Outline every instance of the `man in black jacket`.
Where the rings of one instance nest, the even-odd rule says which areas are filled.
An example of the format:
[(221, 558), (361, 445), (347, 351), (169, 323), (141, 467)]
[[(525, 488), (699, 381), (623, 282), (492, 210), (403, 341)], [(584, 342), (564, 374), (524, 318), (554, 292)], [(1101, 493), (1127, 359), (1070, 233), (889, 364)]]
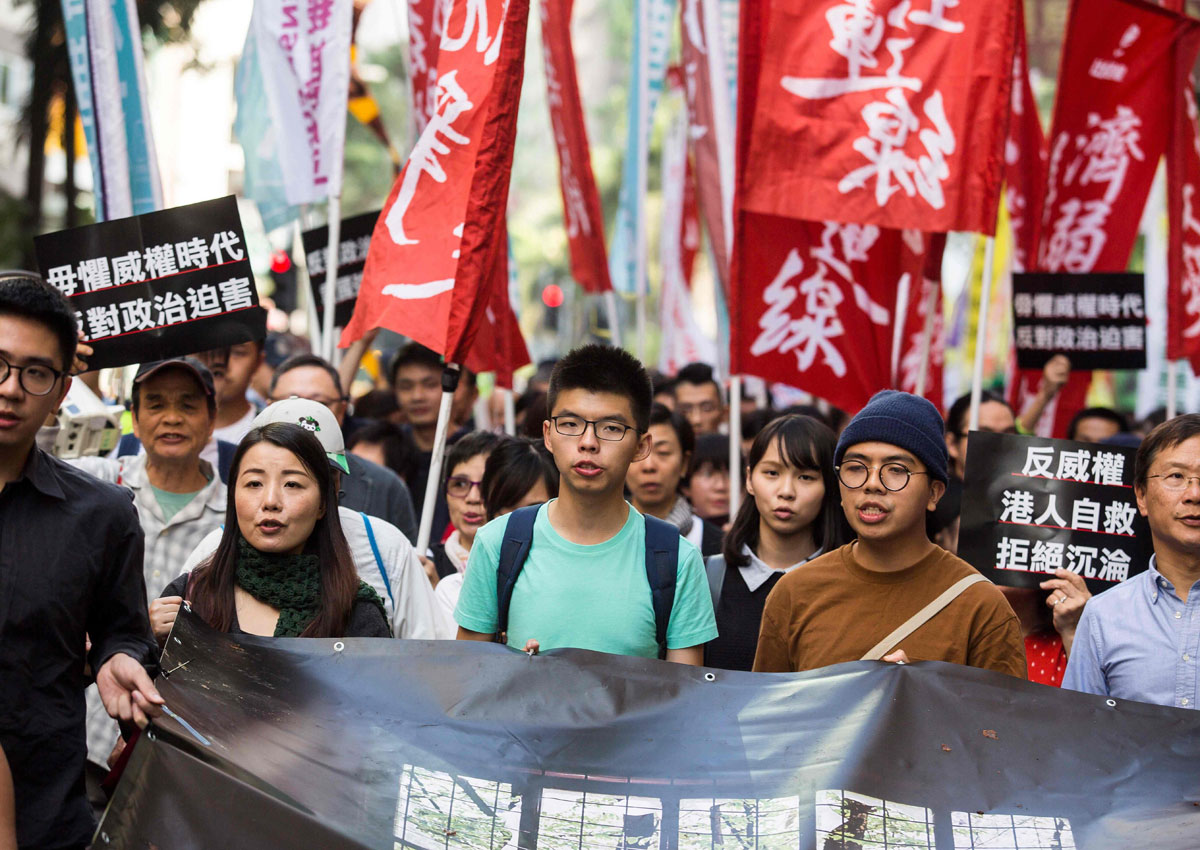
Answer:
[(23, 272), (0, 277), (0, 647), (0, 743), (10, 763), (16, 791), (18, 844), (23, 848), (83, 848), (96, 827), (84, 790), (86, 669), (94, 670), (101, 698), (111, 717), (143, 726), (160, 712), (161, 699), (146, 672), (154, 657), (142, 572), (143, 534), (128, 492), (71, 467), (35, 447), (36, 431), (66, 396), (76, 345), (76, 320), (62, 294)]

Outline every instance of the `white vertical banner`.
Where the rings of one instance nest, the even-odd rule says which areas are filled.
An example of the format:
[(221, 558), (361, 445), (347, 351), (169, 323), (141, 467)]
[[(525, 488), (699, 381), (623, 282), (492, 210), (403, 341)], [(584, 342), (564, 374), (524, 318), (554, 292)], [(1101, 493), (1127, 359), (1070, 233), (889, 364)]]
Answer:
[(302, 5), (286, 0), (257, 0), (249, 26), (256, 42), (271, 120), (275, 129), (288, 204), (317, 203), (340, 194), (350, 73), (350, 49), (353, 0), (323, 0)]
[(100, 213), (105, 221), (134, 215), (130, 178), (130, 173), (116, 38), (116, 27), (110, 0), (86, 0), (86, 32), (91, 71), (90, 81), (100, 157), (98, 182), (102, 183), (104, 208)]

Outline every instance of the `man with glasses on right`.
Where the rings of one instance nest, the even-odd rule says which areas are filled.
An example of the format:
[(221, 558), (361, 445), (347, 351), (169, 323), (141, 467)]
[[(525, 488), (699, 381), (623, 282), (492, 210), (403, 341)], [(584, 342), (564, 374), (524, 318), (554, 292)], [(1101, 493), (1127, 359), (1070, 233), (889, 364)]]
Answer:
[(1155, 428), (1140, 445), (1135, 460), (1134, 488), (1140, 513), (1147, 517), (1154, 550), (1147, 570), (1092, 598), (1082, 612), (1062, 687), (1085, 692), (1195, 710), (1200, 699), (1200, 678), (1197, 670), (1200, 653), (1200, 498), (1200, 414), (1187, 414), (1167, 421)]
[(1018, 619), (999, 590), (964, 561), (932, 543), (926, 533), (926, 512), (933, 510), (946, 490), (948, 460), (941, 417), (929, 401), (907, 393), (890, 390), (877, 393), (842, 432), (834, 457), (844, 512), (858, 539), (783, 576), (766, 602), (753, 670), (763, 672), (796, 672), (859, 659), (899, 662), (936, 660), (989, 669), (1025, 679), (1024, 643)]

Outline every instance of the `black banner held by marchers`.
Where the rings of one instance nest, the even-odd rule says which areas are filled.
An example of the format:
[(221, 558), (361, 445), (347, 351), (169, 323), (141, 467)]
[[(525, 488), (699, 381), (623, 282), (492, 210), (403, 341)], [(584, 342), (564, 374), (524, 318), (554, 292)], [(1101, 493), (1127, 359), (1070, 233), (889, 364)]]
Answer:
[(1079, 274), (1019, 273), (1013, 275), (1013, 317), (1018, 366), (1023, 369), (1041, 369), (1052, 356), (1059, 353), (1068, 356), (1074, 369), (1144, 369), (1146, 365), (1145, 339), (1144, 276), (1139, 273), (1099, 273)]
[[(360, 286), (371, 235), (380, 213), (376, 211), (341, 220), (340, 228), (335, 297), (336, 305), (334, 323), (336, 327), (345, 327), (352, 315)], [(302, 236), (310, 285), (319, 322), (324, 322), (324, 292), (329, 259), (328, 241), (330, 232), (327, 225), (302, 232)]]
[(235, 198), (228, 197), (35, 237), (35, 250), (43, 276), (68, 298), (87, 343), (95, 350), (87, 365), (93, 369), (141, 363), (264, 338), (266, 317), (259, 301)]
[(1094, 594), (1146, 570), (1152, 550), (1148, 529), (1138, 512), (1133, 487), (1134, 450), (1119, 446), (971, 431), (963, 497), (958, 554), (998, 585), (1035, 588), (1059, 567), (1081, 574)]

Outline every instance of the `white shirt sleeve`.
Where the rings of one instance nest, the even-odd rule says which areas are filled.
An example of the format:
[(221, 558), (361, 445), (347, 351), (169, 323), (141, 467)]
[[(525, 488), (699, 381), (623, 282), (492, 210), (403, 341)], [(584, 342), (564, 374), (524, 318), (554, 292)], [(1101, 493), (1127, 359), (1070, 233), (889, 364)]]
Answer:
[(206, 560), (217, 550), (224, 530), (218, 527), (205, 536), (196, 546), (186, 560), (178, 575), (189, 573)]

